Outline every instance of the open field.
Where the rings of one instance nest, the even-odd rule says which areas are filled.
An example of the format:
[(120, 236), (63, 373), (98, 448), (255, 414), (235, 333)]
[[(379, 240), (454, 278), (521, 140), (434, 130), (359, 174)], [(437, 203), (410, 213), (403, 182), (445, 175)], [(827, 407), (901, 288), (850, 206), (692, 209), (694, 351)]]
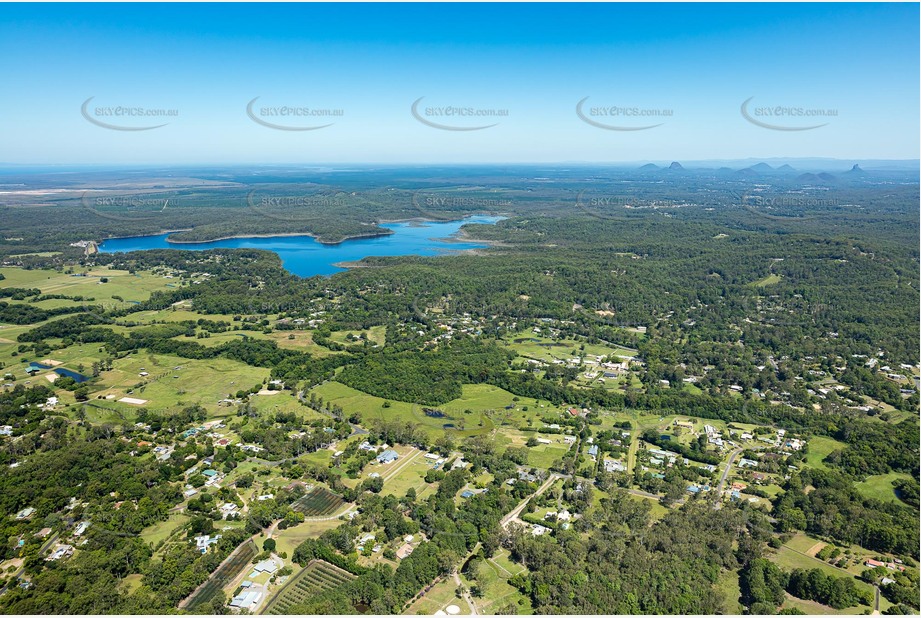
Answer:
[[(796, 551), (813, 555), (823, 547), (826, 543), (818, 540), (805, 534), (799, 533), (796, 534), (788, 541), (784, 545)], [(815, 551), (810, 551), (815, 547)]]
[(910, 479), (910, 475), (903, 473), (896, 473), (894, 472), (882, 475), (869, 476), (863, 481), (855, 484), (855, 488), (863, 495), (868, 498), (873, 498), (881, 501), (896, 502), (900, 502), (899, 498), (897, 497), (892, 483), (900, 479)]
[[(424, 480), (425, 474), (432, 468), (433, 463), (421, 456), (417, 457), (400, 468), (392, 476), (382, 473), (386, 478), (382, 494), (403, 497), (411, 487), (417, 491), (417, 497), (430, 486)], [(372, 471), (377, 471), (373, 465), (365, 470)], [(403, 457), (396, 462), (397, 466), (404, 461)]]
[[(341, 405), (346, 414), (358, 413), (362, 419), (363, 424), (370, 423), (377, 419), (384, 420), (396, 420), (415, 423), (426, 431), (430, 436), (437, 437), (449, 431), (452, 436), (463, 437), (490, 432), (495, 427), (491, 419), (485, 414), (479, 411), (472, 411), (468, 414), (461, 413), (458, 418), (438, 418), (426, 415), (420, 405), (390, 400), (389, 407), (384, 407), (385, 399), (362, 392), (335, 381), (329, 381), (314, 388), (309, 392), (314, 393), (328, 403)], [(446, 429), (444, 424), (454, 424), (458, 429)], [(463, 385), (464, 393), (475, 386)], [(447, 406), (453, 405), (450, 401)]]
[[(368, 342), (381, 346), (385, 345), (386, 337), (386, 327), (381, 325), (362, 331), (335, 331), (330, 334), (330, 340), (343, 345), (360, 345), (366, 340), (361, 338), (363, 334)], [(353, 336), (353, 340), (349, 341), (348, 336)]]
[(293, 550), (306, 539), (319, 537), (325, 531), (336, 528), (344, 522), (335, 517), (331, 519), (311, 520), (283, 530), (276, 530), (273, 536), (277, 543), (276, 552), (279, 553), (285, 552), (289, 557), (293, 555)]
[[(803, 600), (786, 593), (786, 598), (782, 606), (783, 609), (792, 608), (798, 609), (808, 615), (862, 615), (869, 607), (861, 605), (854, 607), (838, 610), (814, 601)], [(883, 604), (884, 599), (881, 599), (881, 608)]]
[(466, 607), (466, 602), (455, 595), (456, 584), (452, 578), (447, 578), (434, 586), (428, 591), (413, 603), (405, 613), (412, 615), (433, 615), (440, 610), (443, 611), (446, 606), (453, 604), (461, 608), (463, 614)]
[(808, 452), (806, 456), (806, 463), (814, 468), (827, 469), (827, 467), (823, 460), (827, 455), (836, 450), (844, 448), (845, 444), (831, 438), (822, 436), (818, 436), (810, 439), (808, 443)]
[[(854, 577), (857, 588), (869, 591), (872, 595), (874, 591), (872, 586), (857, 578), (855, 574), (835, 567), (817, 558), (799, 553), (787, 546), (782, 546), (773, 554), (769, 556), (770, 560), (785, 570), (802, 569), (819, 569), (827, 575), (838, 577), (845, 577), (849, 575)], [(799, 541), (801, 547), (805, 541)], [(881, 599), (881, 608), (883, 607)]]
[[(270, 374), (268, 369), (252, 367), (237, 361), (220, 358), (193, 360), (170, 355), (154, 354), (143, 351), (115, 361), (112, 371), (102, 372), (91, 396), (98, 405), (131, 413), (136, 407), (105, 399), (99, 400), (99, 396), (115, 395), (115, 400), (128, 395), (149, 401), (144, 406), (153, 411), (200, 404), (213, 416), (225, 416), (234, 412), (233, 408), (218, 406), (217, 401), (232, 396), (239, 390), (246, 390), (263, 381)], [(145, 371), (148, 376), (140, 376)]]
[(568, 339), (552, 339), (529, 331), (506, 336), (504, 340), (507, 346), (521, 356), (550, 363), (554, 360), (563, 360), (580, 356), (608, 356), (613, 355), (624, 357), (636, 355), (636, 351), (619, 346), (609, 346), (601, 344), (590, 344)]
[(726, 613), (731, 614), (743, 614), (743, 607), (740, 602), (741, 590), (737, 571), (727, 570), (723, 570), (720, 575), (717, 585), (717, 589), (724, 595), (725, 603)]
[(292, 606), (304, 602), (317, 593), (326, 590), (334, 588), (354, 578), (355, 576), (333, 565), (321, 560), (313, 561), (280, 589), (268, 603), (262, 613), (267, 614), (287, 614)]
[(166, 539), (178, 529), (189, 521), (189, 517), (180, 513), (171, 513), (166, 521), (156, 523), (144, 529), (139, 536), (146, 542), (154, 546), (161, 541)]
[[(487, 560), (477, 571), (477, 578), (474, 583), (483, 591), (482, 597), (474, 600), (478, 614), (492, 615), (500, 613), (529, 614), (533, 613), (529, 599), (507, 581), (511, 576), (504, 570)], [(466, 581), (471, 581), (468, 577)]]
[(271, 340), (275, 341), (280, 348), (293, 349), (310, 353), (310, 354), (319, 358), (341, 353), (332, 351), (325, 347), (315, 343), (313, 340), (312, 331), (294, 330), (295, 331), (283, 330), (279, 330), (263, 336)]
[[(76, 268), (74, 274), (66, 274), (51, 270), (37, 269), (29, 270), (13, 267), (0, 268), (5, 279), (0, 283), (0, 287), (39, 288), (43, 294), (56, 294), (96, 299), (92, 301), (73, 301), (58, 299), (39, 302), (37, 306), (47, 308), (64, 306), (101, 305), (106, 308), (119, 309), (147, 300), (152, 292), (168, 289), (167, 285), (171, 280), (147, 271), (132, 274), (127, 271), (113, 270), (107, 267), (100, 267), (92, 269)], [(106, 284), (101, 282), (101, 278), (107, 278)], [(178, 285), (178, 280), (172, 280), (173, 285)]]

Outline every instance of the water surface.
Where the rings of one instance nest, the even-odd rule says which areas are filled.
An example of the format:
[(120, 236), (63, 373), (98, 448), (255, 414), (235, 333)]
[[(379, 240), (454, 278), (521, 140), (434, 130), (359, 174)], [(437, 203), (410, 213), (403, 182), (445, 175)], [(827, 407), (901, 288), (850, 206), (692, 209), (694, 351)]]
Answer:
[(487, 246), (481, 243), (452, 240), (462, 225), (469, 223), (493, 224), (502, 217), (472, 216), (462, 220), (449, 222), (404, 222), (383, 224), (379, 226), (393, 231), (391, 235), (368, 238), (351, 239), (335, 245), (323, 244), (309, 236), (282, 236), (234, 238), (200, 243), (172, 243), (167, 241), (168, 234), (112, 239), (107, 240), (99, 245), (99, 252), (109, 253), (156, 249), (204, 250), (219, 248), (241, 248), (270, 250), (278, 254), (287, 270), (299, 276), (329, 275), (346, 269), (334, 264), (345, 262), (353, 262), (369, 256), (438, 255), (455, 251), (482, 248)]

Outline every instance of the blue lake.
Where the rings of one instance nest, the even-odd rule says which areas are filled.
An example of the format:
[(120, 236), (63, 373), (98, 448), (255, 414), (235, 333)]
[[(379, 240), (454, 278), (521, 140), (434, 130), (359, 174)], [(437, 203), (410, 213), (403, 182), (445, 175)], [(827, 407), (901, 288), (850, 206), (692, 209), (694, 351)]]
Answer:
[(99, 245), (99, 252), (109, 253), (156, 249), (205, 250), (219, 248), (240, 248), (269, 250), (277, 253), (288, 271), (299, 276), (329, 275), (346, 269), (335, 264), (343, 262), (351, 262), (372, 256), (396, 256), (409, 255), (432, 256), (463, 250), (483, 248), (487, 245), (481, 243), (457, 241), (453, 239), (462, 225), (469, 223), (494, 224), (503, 217), (473, 216), (459, 221), (443, 222), (408, 223), (404, 222), (383, 224), (379, 226), (392, 230), (392, 234), (379, 237), (351, 239), (335, 245), (323, 244), (308, 236), (243, 237), (200, 243), (172, 243), (167, 241), (168, 234), (112, 239), (107, 240)]

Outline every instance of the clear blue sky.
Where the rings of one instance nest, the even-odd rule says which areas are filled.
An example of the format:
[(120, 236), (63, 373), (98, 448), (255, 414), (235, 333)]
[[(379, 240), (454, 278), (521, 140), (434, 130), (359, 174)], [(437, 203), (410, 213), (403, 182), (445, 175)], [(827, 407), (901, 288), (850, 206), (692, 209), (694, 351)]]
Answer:
[[(0, 5), (0, 53), (5, 94), (0, 99), (0, 163), (143, 163), (499, 162), (626, 161), (766, 157), (919, 158), (919, 4), (780, 4), (535, 4), (370, 4)], [(753, 125), (741, 116), (740, 105), (751, 96), (750, 108), (781, 106), (836, 110), (823, 128), (806, 131), (776, 131)], [(246, 104), (259, 96), (255, 109), (285, 106), (343, 110), (338, 118), (260, 118), (289, 125), (335, 124), (317, 131), (281, 131), (261, 126), (247, 117)], [(444, 131), (417, 121), (409, 110), (421, 96), (420, 115), (429, 107), (454, 106), (508, 111), (508, 116), (485, 119), (424, 117), (449, 126), (498, 125), (478, 131)], [(610, 106), (670, 110), (673, 115), (656, 119), (591, 116), (597, 121), (623, 126), (663, 125), (643, 131), (610, 131), (591, 126), (576, 115), (576, 104), (587, 96), (583, 111)], [(176, 109), (178, 116), (161, 120), (102, 117), (94, 111), (98, 106)], [(170, 124), (150, 131), (112, 131), (92, 124), (81, 115), (81, 106), (89, 97), (92, 118), (123, 126)], [(816, 124), (812, 118), (760, 118), (786, 127)]]

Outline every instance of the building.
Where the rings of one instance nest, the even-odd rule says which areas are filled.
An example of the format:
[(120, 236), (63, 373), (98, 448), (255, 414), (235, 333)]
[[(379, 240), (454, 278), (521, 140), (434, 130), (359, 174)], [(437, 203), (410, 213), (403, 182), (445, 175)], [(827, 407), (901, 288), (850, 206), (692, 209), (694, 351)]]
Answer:
[(83, 521), (79, 523), (74, 532), (74, 536), (78, 537), (82, 535), (90, 525), (90, 521)]
[(466, 489), (460, 495), (461, 497), (466, 499), (471, 497), (475, 495), (473, 491)]
[(610, 460), (606, 459), (604, 462), (604, 467), (605, 471), (610, 473), (617, 472), (626, 472), (626, 467), (621, 461), (615, 460)]
[(235, 608), (251, 610), (255, 608), (258, 604), (262, 597), (262, 591), (250, 590), (245, 589), (238, 595), (234, 597), (230, 602), (230, 606)]
[(270, 559), (266, 559), (256, 564), (253, 568), (253, 573), (258, 574), (263, 573), (267, 573), (271, 574), (276, 572), (278, 569), (278, 565), (274, 560)]
[(391, 449), (387, 449), (379, 455), (378, 455), (377, 459), (378, 463), (383, 464), (387, 464), (397, 460), (399, 456), (397, 452)]
[(397, 557), (401, 560), (407, 557), (412, 554), (414, 548), (408, 543), (406, 543), (397, 550), (396, 553)]
[(26, 507), (17, 513), (14, 517), (18, 520), (22, 520), (27, 519), (35, 513), (36, 509), (32, 507)]
[(234, 515), (237, 511), (238, 507), (235, 503), (224, 503), (220, 508), (221, 513), (223, 514), (224, 518)]
[(596, 460), (599, 450), (597, 445), (593, 445), (588, 449), (588, 454), (592, 457), (593, 461)]
[(206, 553), (209, 547), (214, 544), (218, 542), (222, 535), (215, 535), (213, 538), (209, 535), (200, 535), (193, 538), (196, 545), (196, 547), (202, 554)]
[(46, 558), (46, 561), (56, 561), (68, 556), (72, 555), (74, 550), (73, 546), (69, 545), (60, 545), (50, 556)]

